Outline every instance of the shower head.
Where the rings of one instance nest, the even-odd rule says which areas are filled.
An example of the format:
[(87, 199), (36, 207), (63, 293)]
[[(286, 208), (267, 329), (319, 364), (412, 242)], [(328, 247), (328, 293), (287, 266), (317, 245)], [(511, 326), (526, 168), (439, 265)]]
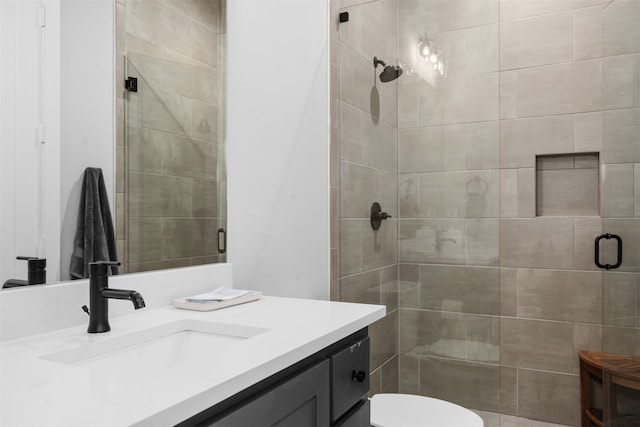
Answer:
[(403, 71), (401, 67), (399, 66), (395, 66), (389, 65), (391, 66), (386, 66), (383, 71), (380, 75), (380, 78), (381, 82), (388, 82), (392, 81), (396, 79), (401, 75)]
[(375, 69), (379, 64), (385, 67), (379, 77), (380, 77), (381, 82), (390, 82), (396, 79), (401, 75), (403, 71), (401, 67), (396, 65), (387, 65), (384, 61), (380, 60), (375, 56), (373, 62)]

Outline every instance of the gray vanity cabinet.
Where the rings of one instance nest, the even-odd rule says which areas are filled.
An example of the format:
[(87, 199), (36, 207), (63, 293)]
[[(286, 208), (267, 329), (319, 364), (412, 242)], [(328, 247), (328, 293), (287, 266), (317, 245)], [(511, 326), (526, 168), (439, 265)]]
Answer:
[(368, 399), (369, 385), (369, 337), (365, 328), (303, 360), (193, 417), (178, 425), (181, 427), (370, 427), (370, 408)]
[(218, 421), (207, 425), (213, 427), (267, 426), (280, 427), (329, 427), (330, 388), (329, 373), (329, 361), (325, 360), (266, 392)]

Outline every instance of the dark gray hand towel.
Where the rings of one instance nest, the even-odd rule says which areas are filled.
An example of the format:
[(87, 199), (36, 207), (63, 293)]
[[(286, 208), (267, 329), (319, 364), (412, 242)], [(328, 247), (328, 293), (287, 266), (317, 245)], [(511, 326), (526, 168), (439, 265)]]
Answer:
[[(75, 235), (73, 253), (71, 258), (70, 271), (72, 279), (89, 278), (89, 263), (99, 261), (117, 261), (115, 233), (106, 188), (101, 169), (88, 167), (85, 171), (77, 220), (77, 227)], [(119, 274), (119, 269), (113, 265), (111, 274)]]

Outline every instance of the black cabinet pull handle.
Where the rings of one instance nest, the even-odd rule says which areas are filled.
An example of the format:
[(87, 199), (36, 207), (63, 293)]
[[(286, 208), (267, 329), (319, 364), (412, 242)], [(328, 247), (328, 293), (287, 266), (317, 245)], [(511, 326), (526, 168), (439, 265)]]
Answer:
[(356, 370), (352, 371), (352, 375), (351, 377), (352, 381), (356, 381), (361, 383), (365, 381), (366, 377), (366, 372), (361, 370), (359, 371), (354, 371)]
[[(595, 240), (594, 257), (596, 266), (602, 269), (610, 270), (619, 268), (622, 263), (622, 240), (620, 236), (611, 233), (607, 233), (597, 237)], [(607, 240), (611, 239), (615, 239), (617, 242), (617, 261), (615, 265), (608, 264), (604, 264), (600, 263), (600, 241), (603, 239)]]

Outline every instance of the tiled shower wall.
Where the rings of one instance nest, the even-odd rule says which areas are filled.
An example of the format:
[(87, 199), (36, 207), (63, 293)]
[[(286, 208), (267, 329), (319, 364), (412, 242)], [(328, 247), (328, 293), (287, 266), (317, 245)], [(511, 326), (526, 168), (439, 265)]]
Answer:
[[(117, 145), (117, 236), (121, 257), (126, 260), (125, 271), (132, 272), (218, 262), (216, 230), (219, 226), (219, 198), (224, 190), (224, 171), (217, 167), (223, 142), (219, 136), (219, 116), (224, 110), (224, 70), (225, 0), (202, 1), (194, 0), (118, 0), (117, 5)], [(139, 92), (129, 94), (122, 88), (126, 73), (139, 79)]]
[[(587, 0), (571, 1), (519, 0), (400, 0), (401, 61), (414, 65), (419, 33), (428, 33), (445, 52), (445, 77), (440, 79), (418, 74), (400, 81), (398, 161), (399, 223), (399, 345), (400, 391), (444, 398), (472, 408), (575, 426), (579, 425), (578, 350), (601, 350), (603, 306), (606, 318), (622, 327), (606, 331), (605, 349), (637, 354), (638, 291), (634, 272), (637, 261), (634, 186), (638, 181), (638, 106), (640, 2), (633, 0)], [(599, 152), (604, 186), (600, 210), (607, 231), (623, 234), (628, 246), (625, 253), (629, 273), (608, 273), (604, 275), (593, 266), (593, 240), (603, 231), (603, 220), (589, 209), (566, 216), (536, 216), (536, 155)], [(579, 162), (571, 156), (571, 167), (560, 167), (555, 173), (564, 184)], [(579, 193), (583, 182), (575, 179), (561, 191)]]
[[(371, 392), (396, 392), (398, 388), (397, 327), (397, 223), (397, 82), (380, 83), (378, 76), (384, 67), (374, 68), (372, 59), (376, 56), (390, 65), (397, 63), (397, 0), (358, 1), (348, 0), (331, 0), (331, 13), (332, 151), (331, 193), (332, 201), (332, 299), (353, 302), (386, 304), (388, 315), (370, 327), (371, 347)], [(384, 210), (394, 217), (383, 222), (380, 230), (373, 230), (370, 223), (370, 209), (373, 202), (379, 202)], [(349, 22), (338, 24), (338, 11), (349, 13)]]

